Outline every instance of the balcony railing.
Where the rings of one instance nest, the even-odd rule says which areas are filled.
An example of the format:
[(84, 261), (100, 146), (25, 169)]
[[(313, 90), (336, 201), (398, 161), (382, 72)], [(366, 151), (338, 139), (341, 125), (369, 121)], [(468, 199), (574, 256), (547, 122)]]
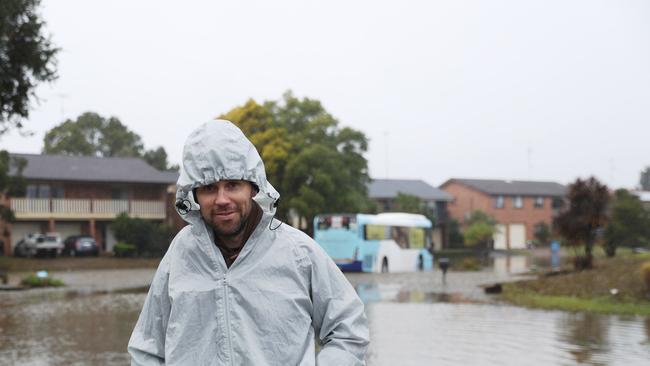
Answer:
[(164, 219), (166, 215), (165, 201), (121, 200), (93, 199), (54, 199), (32, 198), (11, 198), (11, 208), (14, 212), (16, 219), (112, 219), (124, 212), (129, 214), (129, 216), (146, 219)]

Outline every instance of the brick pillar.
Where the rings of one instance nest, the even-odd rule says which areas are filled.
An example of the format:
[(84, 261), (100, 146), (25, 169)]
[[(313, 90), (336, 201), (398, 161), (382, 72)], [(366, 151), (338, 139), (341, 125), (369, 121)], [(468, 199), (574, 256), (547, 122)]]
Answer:
[(48, 232), (55, 232), (56, 230), (55, 222), (54, 219), (50, 218), (48, 221)]
[[(97, 242), (96, 229), (96, 223), (95, 219), (90, 219), (89, 222), (89, 236), (93, 237)], [(99, 247), (99, 251), (101, 252), (103, 251), (100, 245)]]

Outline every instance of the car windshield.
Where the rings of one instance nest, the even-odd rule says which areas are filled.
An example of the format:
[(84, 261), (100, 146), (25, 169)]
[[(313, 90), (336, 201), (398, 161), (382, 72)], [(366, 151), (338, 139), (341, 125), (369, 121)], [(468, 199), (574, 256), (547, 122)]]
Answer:
[(82, 238), (78, 241), (80, 241), (80, 243), (89, 243), (94, 244), (94, 239), (90, 238)]

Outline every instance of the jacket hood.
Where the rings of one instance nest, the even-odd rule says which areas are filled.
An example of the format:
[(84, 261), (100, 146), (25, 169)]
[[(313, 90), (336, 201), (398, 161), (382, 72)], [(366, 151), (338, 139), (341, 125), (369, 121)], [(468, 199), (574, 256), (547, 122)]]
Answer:
[(240, 129), (229, 121), (223, 120), (212, 120), (201, 125), (190, 134), (184, 145), (181, 170), (177, 184), (176, 203), (176, 208), (179, 213), (187, 222), (194, 223), (200, 219), (200, 208), (193, 196), (193, 188), (224, 180), (244, 180), (254, 183), (259, 189), (257, 195), (253, 198), (266, 214), (274, 215), (280, 195), (267, 180), (263, 162), (255, 147), (245, 136)]

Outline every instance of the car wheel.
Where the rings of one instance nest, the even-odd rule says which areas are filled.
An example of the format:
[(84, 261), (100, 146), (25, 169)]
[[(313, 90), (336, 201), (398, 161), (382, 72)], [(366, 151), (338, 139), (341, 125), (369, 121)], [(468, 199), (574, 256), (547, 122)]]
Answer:
[(78, 255), (77, 254), (75, 249), (71, 249), (69, 252), (70, 256), (74, 257), (74, 256)]
[(384, 257), (382, 261), (381, 270), (382, 273), (387, 273), (389, 272), (388, 259)]

